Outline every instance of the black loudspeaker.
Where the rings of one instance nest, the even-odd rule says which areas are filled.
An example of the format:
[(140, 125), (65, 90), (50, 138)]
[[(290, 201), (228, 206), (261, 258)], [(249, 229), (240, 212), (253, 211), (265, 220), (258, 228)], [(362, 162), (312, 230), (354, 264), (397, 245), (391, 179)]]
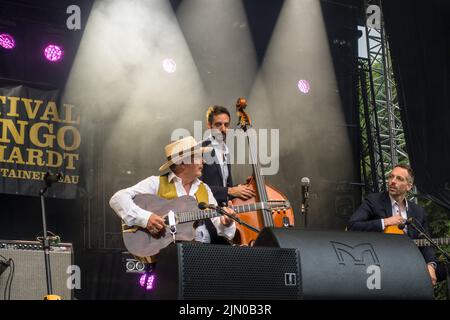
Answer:
[(264, 228), (253, 245), (255, 249), (259, 247), (296, 248), (300, 257), (301, 283), (302, 299), (433, 299), (433, 289), (424, 259), (414, 242), (406, 236), (369, 232), (353, 232), (300, 229), (288, 229)]
[(245, 247), (192, 243), (179, 243), (162, 250), (158, 258), (155, 272), (156, 276), (155, 297), (161, 299), (297, 299), (301, 297), (300, 286), (299, 257), (297, 249), (264, 248)]
[[(14, 263), (14, 271), (11, 283), (11, 291), (10, 300), (42, 300), (47, 293), (47, 289), (44, 252), (40, 242), (32, 241), (22, 241), (0, 240), (0, 256), (2, 256), (7, 260), (12, 259)], [(62, 243), (52, 246), (50, 254), (53, 293), (60, 296), (64, 300), (71, 300), (73, 290), (66, 284), (71, 274), (67, 273), (69, 266), (73, 265), (73, 254), (72, 245), (67, 243)], [(4, 295), (5, 287), (8, 286), (7, 291), (9, 293), (9, 286), (8, 279), (11, 270), (11, 266), (4, 270), (0, 277), (0, 300), (5, 299)], [(5, 260), (0, 257), (0, 260)]]

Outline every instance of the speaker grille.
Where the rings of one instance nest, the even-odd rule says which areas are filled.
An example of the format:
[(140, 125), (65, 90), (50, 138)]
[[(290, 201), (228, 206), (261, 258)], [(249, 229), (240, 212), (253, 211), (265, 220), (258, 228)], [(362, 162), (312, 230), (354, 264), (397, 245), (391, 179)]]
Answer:
[(183, 244), (179, 248), (182, 261), (181, 266), (181, 296), (186, 299), (300, 299), (300, 289), (299, 256), (296, 249), (262, 248), (255, 248), (211, 245)]
[[(11, 300), (42, 300), (47, 293), (46, 277), (44, 253), (39, 242), (25, 241), (6, 241), (0, 240), (0, 254), (7, 259), (11, 258), (14, 262), (15, 270), (13, 280), (11, 286)], [(69, 276), (66, 272), (68, 267), (72, 264), (72, 246), (69, 244), (60, 244), (52, 249), (50, 256), (50, 260), (52, 276), (52, 281), (53, 293), (58, 295), (65, 300), (70, 300), (72, 297), (72, 291), (67, 286), (66, 282)], [(0, 300), (4, 299), (4, 291), (10, 270), (8, 268), (0, 277)]]

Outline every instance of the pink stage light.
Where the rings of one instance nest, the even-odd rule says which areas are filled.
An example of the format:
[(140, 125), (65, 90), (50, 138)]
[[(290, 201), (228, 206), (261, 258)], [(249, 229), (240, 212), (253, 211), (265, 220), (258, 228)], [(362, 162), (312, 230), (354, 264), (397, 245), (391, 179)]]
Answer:
[(48, 45), (44, 50), (44, 55), (46, 59), (52, 62), (55, 62), (61, 60), (63, 56), (63, 52), (62, 47), (59, 47), (61, 46), (50, 44), (52, 45)]
[(13, 49), (15, 46), (15, 41), (13, 37), (9, 34), (5, 33), (1, 33), (3, 34), (0, 34), (0, 46), (6, 49)]
[(305, 94), (309, 93), (310, 89), (310, 85), (308, 81), (306, 80), (299, 80), (298, 84), (298, 88), (300, 91), (301, 92)]
[(153, 274), (145, 273), (143, 274), (142, 274), (139, 280), (140, 286), (144, 288), (148, 291), (153, 289), (154, 287), (155, 276)]

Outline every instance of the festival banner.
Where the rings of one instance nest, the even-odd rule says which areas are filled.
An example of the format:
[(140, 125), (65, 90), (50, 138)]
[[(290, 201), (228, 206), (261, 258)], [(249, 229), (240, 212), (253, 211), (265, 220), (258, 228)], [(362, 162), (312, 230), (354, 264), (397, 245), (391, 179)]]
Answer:
[(81, 135), (80, 130), (80, 116), (76, 106), (59, 102), (59, 90), (41, 90), (22, 86), (0, 87), (0, 193), (39, 196), (39, 191), (44, 185), (44, 177), (47, 172), (63, 174), (60, 182), (53, 184), (48, 191), (48, 196), (58, 198), (76, 198), (77, 185), (79, 184)]

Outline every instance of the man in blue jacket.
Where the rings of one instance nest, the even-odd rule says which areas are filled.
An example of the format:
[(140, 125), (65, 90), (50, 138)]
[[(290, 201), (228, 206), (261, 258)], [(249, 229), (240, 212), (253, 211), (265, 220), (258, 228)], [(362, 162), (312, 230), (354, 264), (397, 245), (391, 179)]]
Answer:
[[(398, 226), (404, 224), (407, 218), (413, 217), (417, 223), (421, 225), (428, 234), (428, 227), (427, 218), (424, 209), (413, 202), (406, 200), (406, 193), (413, 187), (414, 177), (412, 169), (408, 165), (400, 164), (394, 167), (388, 178), (388, 192), (375, 193), (368, 195), (359, 208), (354, 213), (350, 219), (348, 229), (356, 231), (361, 231), (384, 232), (387, 227), (394, 226)], [(428, 269), (433, 285), (437, 282), (436, 274), (436, 259), (434, 249), (429, 246), (420, 248)], [(418, 232), (411, 227), (405, 226), (404, 231), (411, 239), (417, 239), (419, 236)]]

